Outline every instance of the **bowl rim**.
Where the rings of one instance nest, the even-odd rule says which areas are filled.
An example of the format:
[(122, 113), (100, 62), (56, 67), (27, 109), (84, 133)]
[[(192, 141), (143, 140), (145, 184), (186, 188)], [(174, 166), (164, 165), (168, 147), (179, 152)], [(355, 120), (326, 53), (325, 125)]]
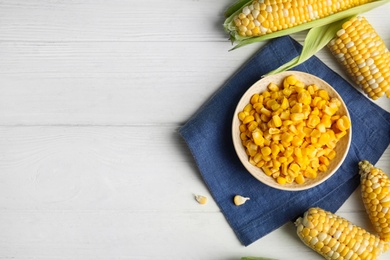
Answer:
[[(276, 74), (267, 76), (260, 79), (250, 86), (243, 94), (238, 102), (234, 111), (231, 129), (232, 138), (234, 149), (241, 163), (249, 173), (259, 181), (266, 185), (280, 190), (291, 191), (300, 191), (310, 189), (319, 185), (327, 180), (336, 173), (344, 161), (349, 152), (352, 138), (352, 122), (348, 108), (341, 96), (331, 85), (321, 78), (309, 73), (299, 71), (289, 70)], [(351, 120), (351, 126), (347, 131), (347, 135), (343, 138), (348, 138), (346, 144), (345, 151), (337, 164), (335, 165), (333, 170), (327, 173), (325, 172), (323, 176), (310, 184), (306, 185), (294, 186), (287, 184), (282, 185), (277, 183), (274, 178), (266, 175), (261, 168), (250, 164), (247, 155), (245, 159), (240, 154), (238, 149), (244, 150), (244, 147), (241, 142), (234, 141), (240, 136), (235, 136), (238, 130), (234, 127), (240, 122), (237, 115), (249, 101), (251, 96), (248, 97), (248, 93), (250, 93), (260, 85), (265, 84), (265, 88), (269, 83), (273, 82), (272, 79), (276, 77), (284, 78), (290, 75), (308, 77), (322, 84), (317, 87), (325, 86), (333, 91), (331, 96), (338, 98), (342, 104), (343, 109), (345, 110), (345, 115)], [(263, 176), (261, 178), (252, 172), (254, 166)], [(271, 180), (268, 182), (264, 181), (263, 178)], [(254, 92), (253, 94), (258, 92)]]

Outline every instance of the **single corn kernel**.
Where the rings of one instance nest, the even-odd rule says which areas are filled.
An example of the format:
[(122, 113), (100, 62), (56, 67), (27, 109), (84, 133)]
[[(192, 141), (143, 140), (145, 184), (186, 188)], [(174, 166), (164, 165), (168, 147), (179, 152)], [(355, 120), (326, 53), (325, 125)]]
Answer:
[(282, 126), (282, 122), (281, 118), (277, 115), (274, 115), (272, 118), (272, 119), (274, 123), (275, 127), (279, 127)]
[(295, 182), (298, 184), (303, 184), (305, 181), (304, 176), (301, 174), (300, 174), (295, 178)]
[(277, 180), (276, 180), (278, 184), (282, 185), (286, 184), (287, 181), (285, 177), (282, 177), (281, 176), (277, 177)]
[(341, 118), (336, 121), (337, 128), (341, 131), (345, 131), (349, 129), (351, 124), (347, 116), (343, 115), (345, 116), (339, 117)]
[(235, 195), (233, 200), (235, 205), (238, 206), (245, 204), (246, 201), (249, 200), (250, 200), (250, 198), (241, 196), (242, 195)]
[(328, 101), (330, 98), (328, 92), (325, 90), (318, 90), (318, 96), (322, 98), (324, 100)]
[(207, 203), (207, 197), (206, 197), (202, 195), (195, 195), (195, 198), (198, 203), (203, 205)]
[(269, 90), (274, 92), (279, 91), (279, 87), (275, 84), (274, 83), (270, 83), (268, 86), (268, 88)]
[(247, 124), (252, 121), (254, 121), (254, 116), (250, 115), (248, 115), (248, 117), (247, 115), (243, 121), (243, 124)]
[(302, 113), (292, 113), (290, 116), (291, 120), (294, 121), (300, 121), (304, 119), (304, 114)]
[(271, 148), (267, 146), (261, 148), (261, 152), (263, 156), (267, 156), (271, 154), (272, 152)]
[(250, 102), (252, 105), (253, 105), (259, 102), (259, 97), (260, 95), (256, 93), (257, 94), (252, 95)]

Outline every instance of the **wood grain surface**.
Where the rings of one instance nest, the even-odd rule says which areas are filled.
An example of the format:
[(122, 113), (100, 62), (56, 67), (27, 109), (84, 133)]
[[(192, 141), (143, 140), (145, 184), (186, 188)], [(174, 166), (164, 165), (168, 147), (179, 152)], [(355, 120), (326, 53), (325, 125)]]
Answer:
[[(0, 259), (171, 259), (234, 260), (247, 255), (286, 259), (322, 259), (318, 255), (302, 244), (296, 236), (293, 224), (289, 223), (247, 247), (242, 246), (220, 211), (202, 180), (190, 153), (177, 131), (224, 82), (264, 44), (256, 44), (229, 52), (232, 46), (222, 28), (223, 12), (234, 0), (167, 0), (163, 1), (105, 0), (0, 0)], [(390, 47), (390, 4), (364, 14)], [(355, 192), (337, 213), (356, 223), (370, 229), (358, 192)], [(345, 75), (328, 51), (324, 49), (317, 56), (341, 75)], [(390, 173), (390, 148), (376, 164)], [(209, 197), (207, 205), (199, 205), (194, 199), (195, 193)], [(390, 112), (390, 99), (381, 99), (375, 103)], [(292, 36), (302, 44), (306, 33), (299, 33)], [(389, 252), (380, 259), (390, 258)]]

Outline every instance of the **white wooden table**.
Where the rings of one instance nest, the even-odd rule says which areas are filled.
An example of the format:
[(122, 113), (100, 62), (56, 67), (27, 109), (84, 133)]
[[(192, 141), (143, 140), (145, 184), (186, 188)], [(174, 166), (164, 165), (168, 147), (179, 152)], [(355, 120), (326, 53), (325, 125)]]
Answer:
[[(257, 44), (228, 53), (231, 46), (222, 27), (223, 12), (234, 0), (167, 0), (163, 1), (101, 0), (38, 1), (0, 0), (0, 259), (209, 259), (234, 260), (247, 255), (287, 259), (323, 259), (298, 241), (292, 224), (288, 224), (247, 247), (241, 245), (208, 191), (185, 144), (176, 131), (238, 68), (263, 45)], [(390, 47), (390, 4), (364, 14)], [(357, 191), (337, 213), (364, 227), (370, 227)], [(328, 65), (345, 76), (326, 49), (317, 54)], [(390, 173), (390, 147), (376, 165)], [(206, 205), (196, 204), (193, 194), (203, 194), (210, 199)], [(378, 104), (390, 112), (390, 99), (381, 99)], [(304, 34), (292, 35), (302, 43)], [(389, 252), (380, 259), (390, 259)]]

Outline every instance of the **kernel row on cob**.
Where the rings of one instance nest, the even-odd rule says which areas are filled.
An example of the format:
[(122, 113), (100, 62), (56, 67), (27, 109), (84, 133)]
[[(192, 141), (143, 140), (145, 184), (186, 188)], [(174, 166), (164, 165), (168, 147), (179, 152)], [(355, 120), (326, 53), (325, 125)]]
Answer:
[(306, 211), (302, 217), (298, 218), (296, 222), (298, 236), (306, 245), (327, 259), (375, 259), (382, 253), (390, 249), (390, 180), (386, 173), (365, 160), (359, 162), (359, 170), (361, 186), (361, 194), (366, 211), (377, 234), (372, 234), (337, 215), (319, 208), (311, 208)]
[(343, 24), (341, 29), (337, 32), (337, 36), (329, 42), (328, 46), (331, 51), (338, 61), (345, 69), (351, 78), (371, 99), (375, 100), (385, 95), (390, 98), (390, 53), (384, 42), (365, 17), (358, 16), (351, 19)]
[(366, 160), (362, 160), (364, 161), (359, 162), (359, 173), (361, 177), (361, 193), (364, 205), (373, 226), (375, 230), (378, 234), (380, 238), (386, 242), (390, 242), (390, 180), (388, 176), (380, 169), (374, 166)]
[(224, 24), (225, 31), (229, 34), (232, 42), (237, 42), (236, 48), (256, 42), (291, 34), (300, 31), (333, 23), (370, 10), (386, 3), (390, 2), (390, 0), (239, 0), (229, 8), (225, 13), (226, 18)]
[(311, 248), (315, 251), (320, 254), (326, 259), (352, 260), (363, 259), (375, 259), (382, 253), (389, 249), (389, 245), (375, 235), (370, 233), (364, 229), (337, 215), (320, 208), (311, 208), (304, 213), (303, 217), (298, 218), (295, 223), (297, 227), (297, 234), (304, 244)]
[(374, 0), (346, 0), (342, 1), (334, 0), (324, 0), (320, 1), (316, 0), (301, 0), (283, 1), (259, 0), (255, 0), (243, 7), (239, 14), (236, 14), (233, 20), (234, 21), (235, 29), (240, 36), (259, 36), (289, 28), (337, 13), (347, 9), (373, 1)]

